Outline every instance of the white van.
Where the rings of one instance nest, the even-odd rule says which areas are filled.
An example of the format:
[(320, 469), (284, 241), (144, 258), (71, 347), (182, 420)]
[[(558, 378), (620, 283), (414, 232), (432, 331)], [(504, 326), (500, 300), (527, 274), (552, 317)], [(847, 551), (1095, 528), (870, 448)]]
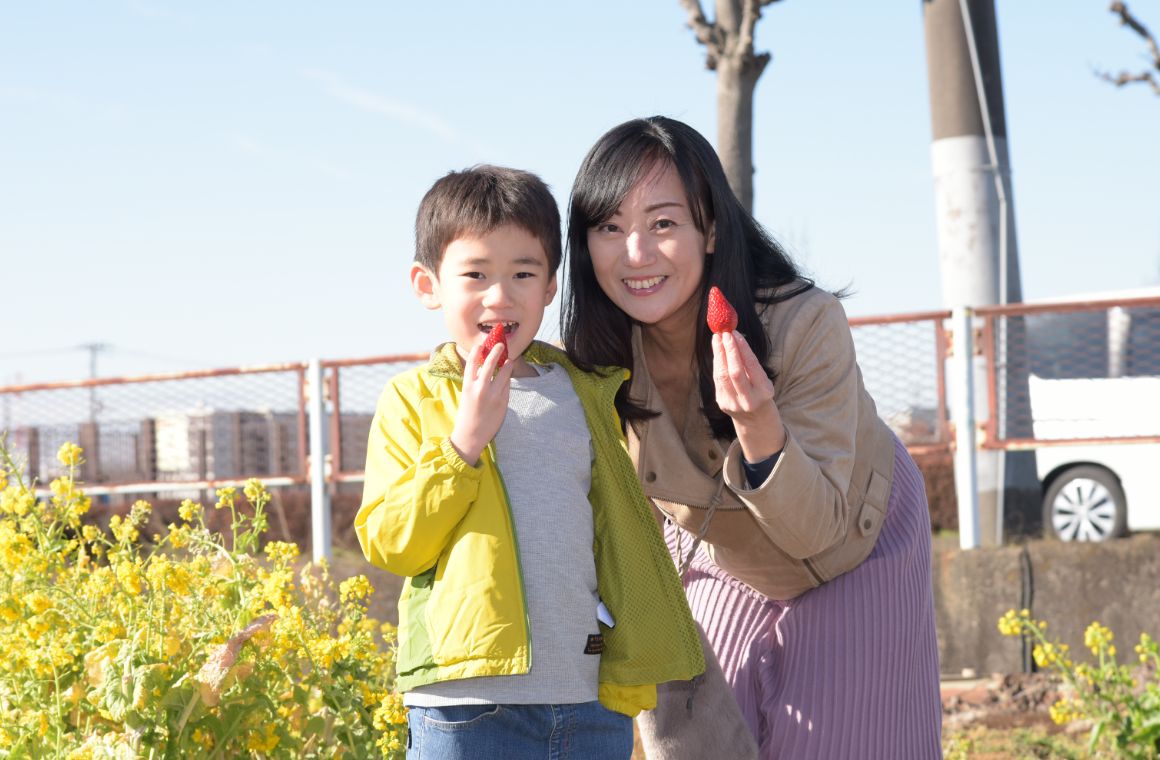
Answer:
[[(1118, 442), (1047, 446), (1036, 449), (1037, 469), (1043, 488), (1043, 512), (1045, 533), (1065, 541), (1102, 541), (1134, 531), (1160, 530), (1160, 443), (1131, 443), (1120, 440), (1138, 436), (1160, 436), (1160, 306), (1113, 307), (1105, 309), (1029, 315), (1026, 319), (1030, 369), (1029, 387), (1034, 438), (1050, 440), (1108, 438)], [(1086, 302), (1160, 296), (1160, 288), (1069, 296), (1067, 302)]]

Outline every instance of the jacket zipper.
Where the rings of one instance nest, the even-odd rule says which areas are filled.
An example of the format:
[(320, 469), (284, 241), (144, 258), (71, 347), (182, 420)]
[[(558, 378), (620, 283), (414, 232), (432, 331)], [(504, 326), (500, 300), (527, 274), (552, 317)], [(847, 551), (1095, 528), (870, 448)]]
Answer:
[(520, 587), (521, 600), (523, 605), (528, 652), (528, 669), (530, 673), (532, 661), (532, 635), (526, 588), (518, 537), (514, 515), (506, 485), (499, 467), (496, 449), (492, 440), (487, 447), (490, 452), (497, 477), (503, 491), (504, 503), (508, 513), (517, 564), (518, 579)]

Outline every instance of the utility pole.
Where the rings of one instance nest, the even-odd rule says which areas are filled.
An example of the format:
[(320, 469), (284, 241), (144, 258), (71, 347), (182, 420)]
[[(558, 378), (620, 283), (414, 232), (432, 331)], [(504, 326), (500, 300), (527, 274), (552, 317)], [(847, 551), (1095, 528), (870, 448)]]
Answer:
[[(98, 343), (79, 344), (78, 349), (89, 351), (89, 379), (97, 379), (97, 359), (99, 354), (109, 348), (108, 344)], [(95, 425), (97, 413), (99, 409), (95, 386), (90, 386), (89, 391), (89, 422)]]
[[(1022, 302), (1022, 294), (1016, 241), (998, 37), (994, 0), (924, 0), (923, 9), (932, 118), (932, 156), (943, 307), (953, 309)], [(1023, 535), (1037, 533), (1041, 522), (1039, 491), (1034, 452), (978, 451), (977, 468), (982, 545), (1001, 544), (1004, 529)], [(1025, 330), (1020, 318), (1003, 318), (996, 332), (996, 368), (999, 403), (997, 425), (1000, 435), (1030, 436)], [(985, 364), (980, 356), (974, 360), (976, 409), (987, 409)]]
[[(100, 407), (96, 394), (96, 386), (89, 386), (89, 423), (81, 423), (79, 431), (80, 445), (85, 449), (86, 457), (81, 473), (84, 480), (91, 483), (98, 483), (102, 481), (101, 466), (100, 438), (97, 417)], [(100, 353), (108, 349), (108, 345), (100, 343), (87, 343), (77, 347), (89, 351), (89, 375), (91, 380), (97, 379), (97, 358)]]

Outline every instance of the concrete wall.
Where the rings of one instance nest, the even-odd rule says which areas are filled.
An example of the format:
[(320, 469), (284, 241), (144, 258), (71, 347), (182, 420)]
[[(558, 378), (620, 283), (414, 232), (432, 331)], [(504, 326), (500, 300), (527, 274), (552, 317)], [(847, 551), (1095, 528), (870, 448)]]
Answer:
[(1042, 539), (1024, 545), (963, 551), (936, 541), (932, 569), (942, 673), (956, 675), (969, 668), (981, 675), (996, 672), (1021, 672), (1025, 666), (1021, 640), (1000, 636), (996, 621), (1009, 609), (1027, 606), (1036, 618), (1047, 621), (1049, 635), (1070, 645), (1075, 659), (1084, 660), (1089, 653), (1083, 646), (1083, 632), (1094, 619), (1113, 630), (1121, 663), (1135, 658), (1132, 650), (1142, 631), (1160, 637), (1160, 535), (1146, 534), (1099, 544), (1070, 544)]

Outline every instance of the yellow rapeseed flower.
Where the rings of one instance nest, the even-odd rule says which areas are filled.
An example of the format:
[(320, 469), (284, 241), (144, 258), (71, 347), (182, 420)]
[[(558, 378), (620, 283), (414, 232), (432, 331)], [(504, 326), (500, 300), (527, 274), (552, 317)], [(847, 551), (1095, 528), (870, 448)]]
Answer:
[(268, 498), (268, 493), (263, 483), (259, 480), (255, 478), (251, 478), (246, 483), (243, 490), (246, 499), (252, 504)]
[(1051, 719), (1057, 724), (1061, 725), (1084, 718), (1082, 706), (1078, 701), (1070, 699), (1060, 699), (1050, 707), (1049, 712)]
[(350, 603), (367, 599), (373, 593), (374, 589), (365, 575), (356, 575), (344, 581), (340, 585), (340, 599), (345, 603)]
[(133, 562), (123, 560), (117, 563), (116, 570), (116, 576), (122, 587), (130, 594), (135, 596), (140, 594), (144, 588), (139, 565)]
[(282, 564), (288, 564), (294, 561), (299, 555), (299, 547), (293, 543), (278, 541), (271, 541), (265, 545), (264, 550), (269, 560), (277, 565)]
[(218, 500), (215, 505), (215, 509), (229, 508), (233, 508), (236, 494), (236, 488), (232, 487), (224, 487), (226, 488), (217, 489), (216, 493)]
[(1111, 643), (1114, 638), (1113, 632), (1109, 629), (1103, 626), (1097, 621), (1093, 621), (1084, 632), (1084, 645), (1091, 650), (1094, 655), (1098, 655), (1101, 649), (1107, 648)]
[(201, 505), (196, 503), (189, 499), (186, 499), (181, 502), (178, 512), (181, 519), (187, 522), (192, 522), (200, 515), (201, 509)]
[(72, 443), (65, 443), (59, 449), (57, 453), (57, 458), (63, 466), (74, 467), (78, 466), (84, 462), (82, 455), (84, 449)]
[(123, 520), (118, 514), (110, 518), (109, 528), (118, 543), (133, 543), (139, 538), (139, 532), (131, 520)]

